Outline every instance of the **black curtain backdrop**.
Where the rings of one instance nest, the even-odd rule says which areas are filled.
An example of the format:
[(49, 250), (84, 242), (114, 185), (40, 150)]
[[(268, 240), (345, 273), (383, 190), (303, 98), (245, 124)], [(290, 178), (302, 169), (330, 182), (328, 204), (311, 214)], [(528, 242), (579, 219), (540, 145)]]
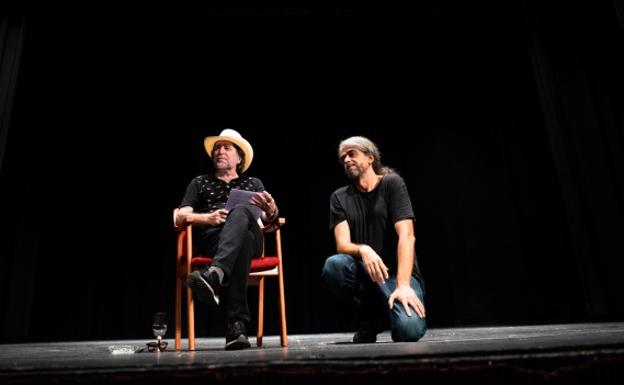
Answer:
[(20, 66), (21, 53), (25, 26), (24, 20), (25, 14), (24, 8), (15, 6), (10, 3), (0, 7), (0, 115), (0, 171), (2, 168), (2, 163), (6, 146), (6, 142), (12, 109), (15, 89), (17, 81), (17, 76)]
[[(417, 252), (426, 281), (429, 326), (549, 323), (623, 319), (621, 267), (624, 248), (618, 242), (624, 227), (622, 81), (624, 55), (617, 3), (603, 2), (580, 6), (528, 0), (508, 3), (433, 1), (405, 9), (392, 4), (369, 9), (346, 2), (299, 2), (295, 4), (238, 2), (201, 5), (190, 2), (143, 1), (140, 5), (123, 3), (29, 4), (22, 58), (5, 150), (0, 176), (0, 224), (2, 341), (151, 338), (150, 322), (154, 311), (167, 311), (173, 323), (175, 233), (170, 218), (192, 176), (212, 171), (202, 140), (228, 127), (239, 130), (253, 145), (257, 156), (248, 173), (260, 177), (278, 202), (288, 224), (283, 228), (288, 325), (290, 334), (353, 330), (353, 318), (319, 280), (323, 262), (335, 249), (327, 223), (330, 192), (347, 182), (335, 156), (338, 142), (349, 135), (366, 135), (379, 144), (385, 163), (398, 169), (408, 185), (416, 214)], [(198, 335), (222, 335), (223, 315), (198, 306)], [(278, 333), (276, 284), (267, 286), (266, 333)], [(252, 287), (249, 301), (255, 314), (255, 291)]]
[[(9, 178), (4, 178), (2, 173), (13, 106), (16, 86), (19, 72), (22, 48), (25, 31), (25, 7), (9, 2), (0, 6), (0, 171), (1, 191), (10, 182)], [(26, 269), (31, 269), (32, 265), (22, 263), (24, 258), (14, 259), (13, 255), (9, 255), (8, 250), (3, 246), (0, 250), (2, 266), (0, 279), (3, 283), (0, 293), (0, 307), (3, 315), (11, 313), (11, 317), (3, 316), (0, 327), (3, 331), (2, 335), (9, 335), (26, 336), (28, 331), (33, 290), (34, 286), (32, 281), (19, 281), (14, 278), (13, 271), (22, 271)], [(13, 218), (8, 218), (2, 209), (3, 220), (0, 220), (0, 232), (7, 234), (7, 227)], [(1, 244), (5, 245), (5, 239), (3, 235)], [(3, 201), (1, 207), (5, 207)]]
[[(589, 7), (572, 4), (559, 9), (548, 8), (536, 2), (528, 7), (528, 23), (531, 36), (531, 54), (544, 113), (544, 119), (557, 172), (566, 213), (566, 220), (571, 240), (572, 258), (576, 263), (585, 311), (591, 318), (608, 318), (614, 315), (624, 316), (624, 304), (617, 294), (624, 292), (624, 283), (620, 277), (624, 247), (621, 242), (624, 229), (624, 134), (622, 127), (624, 120), (624, 83), (622, 50), (624, 42), (616, 8), (611, 3), (600, 3)], [(579, 24), (580, 16), (584, 22)]]

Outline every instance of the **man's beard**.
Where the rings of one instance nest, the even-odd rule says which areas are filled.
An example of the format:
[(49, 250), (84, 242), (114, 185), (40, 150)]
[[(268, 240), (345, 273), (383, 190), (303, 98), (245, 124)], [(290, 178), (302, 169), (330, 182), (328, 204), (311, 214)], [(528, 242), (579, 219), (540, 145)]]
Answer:
[(232, 169), (232, 166), (226, 161), (218, 161), (214, 163), (214, 166), (215, 170), (220, 171), (226, 171)]
[(351, 180), (356, 180), (362, 174), (363, 170), (357, 164), (352, 167), (350, 166), (345, 168), (345, 170), (347, 177)]

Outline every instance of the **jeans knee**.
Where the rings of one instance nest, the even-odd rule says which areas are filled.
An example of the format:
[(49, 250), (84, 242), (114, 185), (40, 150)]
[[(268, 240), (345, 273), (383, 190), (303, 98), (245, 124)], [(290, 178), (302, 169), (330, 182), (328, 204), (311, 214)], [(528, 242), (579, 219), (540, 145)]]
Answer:
[(394, 342), (414, 342), (420, 340), (425, 335), (427, 328), (426, 323), (426, 319), (418, 317), (418, 316), (414, 314), (410, 317), (404, 315), (400, 316), (397, 322), (393, 325), (391, 334)]
[(334, 256), (327, 258), (323, 267), (322, 272), (322, 278), (326, 281), (332, 281), (336, 279), (342, 267), (342, 265), (335, 254)]
[(332, 288), (337, 289), (350, 281), (349, 277), (350, 264), (352, 261), (352, 257), (342, 254), (337, 254), (330, 257), (326, 260), (322, 270), (322, 279)]

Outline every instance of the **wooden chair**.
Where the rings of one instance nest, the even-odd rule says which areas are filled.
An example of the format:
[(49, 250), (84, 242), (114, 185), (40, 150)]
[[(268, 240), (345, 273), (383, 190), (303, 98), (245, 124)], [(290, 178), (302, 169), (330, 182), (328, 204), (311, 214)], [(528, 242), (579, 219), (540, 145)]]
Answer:
[[(266, 277), (278, 277), (279, 290), (280, 330), (280, 341), (282, 347), (287, 347), (288, 343), (286, 321), (282, 258), (281, 237), (280, 229), (285, 223), (285, 218), (279, 218), (275, 225), (263, 229), (265, 236), (265, 247), (268, 234), (273, 233), (275, 240), (275, 256), (262, 255), (252, 258), (249, 279), (249, 285), (258, 285), (258, 313), (257, 346), (262, 347), (264, 308), (264, 287)], [(186, 286), (186, 277), (194, 270), (208, 266), (213, 262), (211, 257), (197, 255), (193, 247), (192, 238), (193, 231), (192, 221), (188, 221), (184, 226), (175, 226), (175, 218), (179, 209), (174, 209), (174, 227), (178, 231), (177, 244), (175, 315), (175, 350), (181, 350), (181, 334), (182, 296), (183, 286)], [(188, 332), (188, 346), (191, 351), (195, 350), (194, 303), (191, 289), (187, 287), (186, 293)]]

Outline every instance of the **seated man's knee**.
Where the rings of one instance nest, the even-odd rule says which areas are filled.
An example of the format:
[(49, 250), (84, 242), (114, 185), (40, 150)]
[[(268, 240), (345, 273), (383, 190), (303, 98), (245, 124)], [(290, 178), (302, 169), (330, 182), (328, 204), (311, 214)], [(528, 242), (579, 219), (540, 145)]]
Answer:
[(412, 316), (410, 317), (405, 314), (401, 314), (398, 318), (397, 322), (393, 325), (391, 333), (393, 341), (398, 342), (414, 342), (419, 340), (423, 337), (427, 330), (426, 323), (426, 319), (421, 318), (412, 311)]
[(230, 211), (229, 216), (242, 216), (246, 217), (253, 218), (253, 213), (250, 208), (251, 207), (241, 205), (236, 207)]

